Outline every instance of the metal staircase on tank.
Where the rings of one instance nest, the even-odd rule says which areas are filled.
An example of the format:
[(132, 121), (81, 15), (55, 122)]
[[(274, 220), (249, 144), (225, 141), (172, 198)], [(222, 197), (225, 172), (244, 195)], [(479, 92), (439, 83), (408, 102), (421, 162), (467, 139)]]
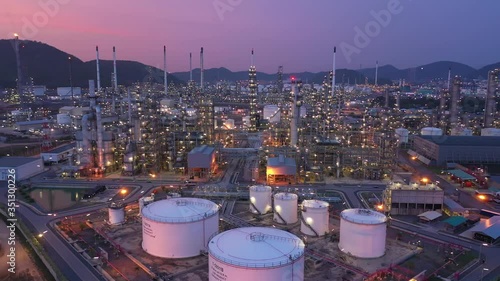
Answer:
[(254, 204), (255, 203), (250, 202), (251, 207), (259, 214), (257, 215), (262, 215), (262, 214), (257, 208)]
[(274, 204), (274, 196), (272, 196), (272, 204), (274, 212), (282, 222), (285, 225), (289, 224), (284, 219), (279, 212), (276, 211)]
[(307, 223), (303, 215), (303, 212), (300, 212), (300, 218), (303, 224), (305, 224), (315, 235), (315, 237), (319, 237), (318, 233), (317, 232), (311, 225)]

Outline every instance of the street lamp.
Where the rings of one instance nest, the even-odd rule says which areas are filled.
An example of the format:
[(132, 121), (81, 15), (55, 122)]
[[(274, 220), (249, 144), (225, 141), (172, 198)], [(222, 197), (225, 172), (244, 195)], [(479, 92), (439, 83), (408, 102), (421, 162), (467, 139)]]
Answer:
[(486, 243), (481, 243), (479, 251), (479, 262), (482, 263), (482, 247), (484, 246), (488, 246), (488, 244)]
[(484, 272), (490, 270), (487, 268), (482, 268), (481, 279), (480, 280), (482, 281), (484, 276)]

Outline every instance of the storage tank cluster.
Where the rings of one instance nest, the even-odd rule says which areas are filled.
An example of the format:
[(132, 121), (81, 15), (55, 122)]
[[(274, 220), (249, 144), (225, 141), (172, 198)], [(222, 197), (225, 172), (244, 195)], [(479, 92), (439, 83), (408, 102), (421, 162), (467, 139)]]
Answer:
[(329, 210), (328, 212), (329, 203), (324, 201), (316, 200), (304, 200), (302, 203), (301, 222), (301, 226), (300, 231), (304, 234), (312, 236), (321, 236), (329, 232)]
[(298, 195), (293, 193), (276, 193), (274, 196), (274, 215), (273, 219), (278, 223), (283, 224), (292, 224), (298, 222)]
[(185, 258), (197, 256), (207, 249), (206, 247), (211, 237), (218, 233), (219, 221), (219, 206), (208, 200), (196, 198), (171, 198), (152, 203), (142, 208), (142, 222), (143, 238), (142, 247), (144, 251), (151, 255), (164, 258)]
[(249, 186), (250, 206), (250, 211), (255, 214), (264, 214), (272, 210), (271, 201), (272, 189), (270, 186), (260, 185)]
[(114, 225), (116, 225), (123, 224), (125, 220), (125, 211), (124, 209), (125, 205), (118, 203), (112, 202), (108, 207), (108, 220), (109, 224)]
[(443, 133), (442, 129), (433, 127), (426, 127), (421, 129), (421, 135), (426, 136), (442, 136), (443, 134)]
[(276, 280), (299, 281), (304, 280), (304, 256), (305, 246), (302, 240), (290, 233), (285, 231), (273, 228), (257, 227), (244, 227), (226, 231), (215, 236), (208, 244), (209, 264), (209, 281), (217, 281), (236, 280), (243, 281), (266, 280)]
[(372, 210), (364, 209), (348, 209), (341, 212), (340, 231), (340, 235), (338, 247), (343, 252), (356, 257), (363, 258), (377, 258), (382, 256), (385, 254), (386, 244), (386, 223), (387, 219), (384, 214)]

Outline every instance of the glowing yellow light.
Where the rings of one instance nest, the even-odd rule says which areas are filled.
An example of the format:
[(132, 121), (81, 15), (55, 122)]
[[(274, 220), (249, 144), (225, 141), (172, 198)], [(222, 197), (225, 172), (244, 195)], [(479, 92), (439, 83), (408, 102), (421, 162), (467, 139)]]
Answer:
[(478, 198), (481, 200), (485, 200), (486, 198), (486, 196), (481, 194), (477, 196), (479, 197)]
[(126, 194), (127, 192), (127, 190), (125, 189), (121, 189), (120, 192), (122, 195)]
[(425, 183), (426, 183), (430, 180), (429, 179), (424, 177), (423, 179), (422, 177), (422, 182)]

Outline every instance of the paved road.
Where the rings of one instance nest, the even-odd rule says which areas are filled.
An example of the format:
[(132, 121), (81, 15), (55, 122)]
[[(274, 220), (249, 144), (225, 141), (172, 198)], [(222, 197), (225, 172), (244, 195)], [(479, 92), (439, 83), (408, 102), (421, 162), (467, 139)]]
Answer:
[[(16, 217), (21, 220), (31, 228), (34, 233), (42, 233), (47, 230), (42, 239), (44, 240), (49, 255), (59, 267), (62, 273), (70, 280), (80, 280), (84, 281), (89, 280), (105, 280), (96, 276), (97, 272), (93, 269), (83, 260), (79, 254), (66, 243), (62, 242), (59, 236), (49, 229), (48, 224), (51, 217), (40, 215), (24, 205), (20, 205), (16, 212)], [(0, 202), (6, 205), (7, 201), (6, 196), (1, 196)], [(6, 190), (6, 185), (2, 184), (2, 185)]]
[[(51, 216), (42, 215), (28, 207), (21, 205), (16, 211), (17, 218), (25, 222), (34, 234), (46, 232), (42, 238), (49, 255), (59, 267), (62, 273), (71, 281), (104, 280), (85, 260), (82, 256), (78, 253), (56, 233), (50, 226), (49, 222), (58, 219)], [(153, 187), (153, 183), (142, 183), (140, 185), (136, 182), (130, 182), (130, 185), (139, 185), (125, 200), (126, 203), (137, 201), (143, 194), (147, 194)], [(94, 211), (102, 208), (108, 204), (106, 203), (90, 206), (67, 211), (59, 212), (58, 217), (70, 216)], [(75, 180), (64, 180), (64, 182), (45, 180), (44, 183), (61, 184), (82, 184), (87, 181)], [(0, 199), (0, 203), (7, 204), (6, 192)], [(116, 184), (116, 181), (108, 181), (104, 180), (99, 184)], [(7, 189), (7, 184), (4, 182), (0, 184), (0, 188)]]

